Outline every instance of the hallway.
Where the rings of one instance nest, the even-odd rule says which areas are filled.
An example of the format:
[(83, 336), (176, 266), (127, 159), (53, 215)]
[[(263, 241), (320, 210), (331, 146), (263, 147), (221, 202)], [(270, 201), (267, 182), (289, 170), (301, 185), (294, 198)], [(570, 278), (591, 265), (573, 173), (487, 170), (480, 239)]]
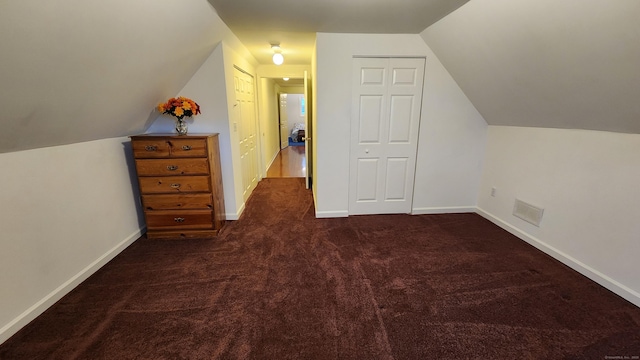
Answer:
[(275, 159), (267, 171), (267, 178), (306, 177), (306, 167), (305, 146), (289, 146), (280, 151)]

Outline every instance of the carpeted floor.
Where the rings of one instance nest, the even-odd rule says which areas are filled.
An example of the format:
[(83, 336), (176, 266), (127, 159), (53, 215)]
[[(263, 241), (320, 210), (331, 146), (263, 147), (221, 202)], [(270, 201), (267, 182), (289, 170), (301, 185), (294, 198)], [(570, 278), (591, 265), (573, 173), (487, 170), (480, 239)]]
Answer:
[(603, 359), (615, 356), (640, 356), (640, 309), (566, 267), (475, 214), (359, 216), (335, 219), (315, 219), (311, 196), (300, 179), (266, 179), (260, 182), (240, 220), (228, 223), (217, 240), (151, 241), (142, 238), (0, 347), (0, 359)]

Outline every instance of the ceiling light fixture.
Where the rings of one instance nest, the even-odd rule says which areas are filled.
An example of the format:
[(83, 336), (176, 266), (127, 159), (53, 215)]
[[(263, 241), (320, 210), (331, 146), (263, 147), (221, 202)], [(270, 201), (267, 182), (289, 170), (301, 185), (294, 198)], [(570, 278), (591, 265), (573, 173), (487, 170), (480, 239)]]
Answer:
[(282, 54), (278, 53), (277, 53), (275, 54), (274, 54), (272, 59), (275, 65), (279, 65), (283, 64), (284, 58)]
[(272, 59), (275, 65), (279, 65), (283, 64), (284, 58), (281, 52), (281, 48), (280, 48), (279, 44), (272, 44), (271, 47), (274, 52)]
[(290, 79), (288, 77), (284, 77), (283, 79), (284, 81), (288, 81)]

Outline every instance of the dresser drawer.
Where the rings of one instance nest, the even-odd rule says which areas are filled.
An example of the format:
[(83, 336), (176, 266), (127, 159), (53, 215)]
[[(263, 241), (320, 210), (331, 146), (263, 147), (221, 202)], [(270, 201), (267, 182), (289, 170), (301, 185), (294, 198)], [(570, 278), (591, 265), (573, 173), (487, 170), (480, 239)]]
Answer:
[(131, 136), (131, 147), (133, 151), (134, 161), (147, 228), (146, 236), (150, 239), (185, 239), (208, 238), (215, 237), (225, 224), (224, 192), (222, 182), (218, 134), (201, 134), (177, 135), (173, 133), (160, 133), (158, 134), (143, 134)]
[(209, 175), (209, 164), (206, 158), (195, 158), (193, 159), (136, 159), (136, 169), (139, 176), (155, 176), (184, 175)]
[(209, 176), (172, 176), (162, 177), (152, 176), (150, 177), (140, 177), (139, 179), (140, 189), (142, 194), (180, 193), (189, 192), (211, 192)]
[(185, 210), (183, 211), (150, 211), (146, 213), (147, 227), (150, 230), (164, 230), (177, 228), (184, 229), (213, 229), (213, 211), (209, 210)]
[(207, 150), (206, 139), (192, 139), (186, 138), (184, 139), (173, 139), (169, 140), (171, 152), (170, 157), (207, 157)]
[(207, 157), (208, 153), (206, 138), (186, 138), (182, 139), (172, 138), (134, 138), (132, 142), (134, 157), (138, 159), (151, 158), (166, 158), (171, 157), (180, 158)]
[(194, 194), (146, 195), (142, 196), (143, 205), (145, 210), (155, 211), (156, 210), (167, 210), (190, 209), (213, 209), (213, 203), (211, 194), (201, 193)]
[(168, 157), (170, 153), (169, 145), (166, 140), (160, 139), (149, 139), (139, 140), (137, 139), (132, 141), (132, 145), (133, 153), (135, 158), (161, 158)]

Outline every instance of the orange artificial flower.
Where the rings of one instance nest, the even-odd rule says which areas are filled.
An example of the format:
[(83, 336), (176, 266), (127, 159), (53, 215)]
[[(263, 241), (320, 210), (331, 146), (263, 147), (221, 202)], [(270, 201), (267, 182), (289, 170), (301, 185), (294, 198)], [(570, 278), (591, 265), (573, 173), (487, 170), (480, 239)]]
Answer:
[(190, 117), (201, 113), (200, 108), (198, 104), (192, 100), (185, 97), (180, 96), (169, 99), (167, 102), (159, 104), (157, 107), (158, 111), (164, 114), (168, 114), (180, 119), (184, 117)]

